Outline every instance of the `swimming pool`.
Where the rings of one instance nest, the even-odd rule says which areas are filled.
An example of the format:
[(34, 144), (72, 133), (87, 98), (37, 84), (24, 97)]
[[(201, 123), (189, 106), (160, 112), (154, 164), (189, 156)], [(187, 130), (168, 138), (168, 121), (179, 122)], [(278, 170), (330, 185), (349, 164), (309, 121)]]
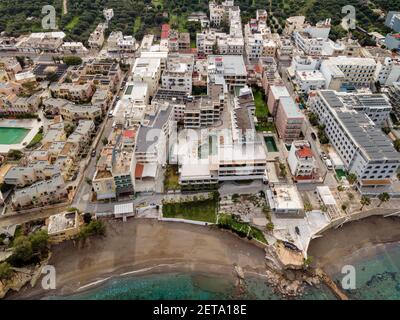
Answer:
[(17, 144), (21, 143), (28, 133), (29, 133), (30, 129), (14, 127), (0, 127), (0, 145), (4, 145)]
[(278, 152), (278, 149), (275, 140), (273, 136), (265, 136), (264, 138), (267, 148), (268, 151), (271, 152)]

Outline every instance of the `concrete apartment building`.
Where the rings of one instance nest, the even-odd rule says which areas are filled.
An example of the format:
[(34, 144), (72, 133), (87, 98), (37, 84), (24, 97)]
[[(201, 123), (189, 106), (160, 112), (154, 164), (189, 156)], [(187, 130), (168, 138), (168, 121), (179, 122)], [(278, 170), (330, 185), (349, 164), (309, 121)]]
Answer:
[(357, 175), (358, 179), (358, 186), (361, 192), (367, 194), (377, 194), (390, 189), (391, 179), (395, 176), (400, 163), (400, 157), (398, 152), (394, 148), (388, 137), (362, 112), (347, 108), (337, 96), (334, 91), (323, 90), (315, 93), (309, 99), (310, 109), (319, 116), (320, 122), (326, 126), (325, 132), (344, 164), (346, 170)]
[(326, 60), (322, 61), (320, 69), (326, 80), (326, 88), (338, 91), (344, 85), (350, 85), (358, 87), (367, 86), (374, 82), (377, 65), (374, 59), (370, 58), (349, 57), (345, 56), (338, 57), (331, 57)]
[(172, 55), (170, 54), (167, 61), (167, 67), (162, 74), (162, 81), (161, 88), (163, 89), (175, 91), (181, 91), (186, 92), (190, 94), (192, 93), (192, 79), (194, 63), (194, 56), (190, 54), (186, 54)]
[(32, 33), (26, 37), (22, 37), (16, 45), (17, 50), (22, 53), (33, 53), (48, 52), (53, 53), (58, 51), (63, 44), (63, 40), (67, 35), (63, 32), (40, 32), (38, 33)]
[(212, 26), (219, 27), (223, 21), (228, 22), (229, 17), (230, 13), (230, 10), (237, 10), (238, 6), (234, 6), (234, 0), (226, 0), (221, 3), (222, 4), (218, 4), (212, 0), (209, 4), (210, 18), (210, 22)]
[(324, 89), (326, 85), (326, 81), (324, 76), (321, 72), (317, 70), (313, 71), (307, 71), (303, 70), (305, 71), (297, 71), (295, 75), (294, 84), (297, 88), (300, 93), (304, 94), (308, 94), (310, 91), (315, 90)]
[(242, 56), (228, 55), (209, 55), (208, 58), (208, 91), (210, 94), (210, 88), (213, 84), (222, 86), (232, 93), (235, 88), (245, 87), (247, 78), (247, 71), (245, 66), (244, 61)]
[(88, 53), (88, 49), (84, 46), (82, 42), (64, 42), (62, 45), (60, 50), (64, 53), (67, 54), (76, 54), (83, 55)]
[(395, 114), (397, 118), (400, 118), (400, 82), (395, 82), (390, 86), (388, 88), (387, 94), (389, 98)]
[(278, 108), (280, 100), (283, 97), (290, 97), (290, 95), (285, 85), (281, 84), (283, 85), (274, 86), (276, 85), (270, 86), (269, 90), (267, 103), (270, 114), (274, 117), (276, 117), (276, 115)]
[(60, 111), (60, 115), (62, 116), (64, 120), (71, 122), (76, 122), (80, 120), (90, 120), (95, 121), (96, 119), (97, 118), (102, 116), (102, 110), (100, 107), (91, 105), (83, 105), (73, 104), (71, 103), (61, 107)]
[(104, 33), (107, 27), (107, 25), (103, 23), (100, 23), (96, 28), (90, 35), (88, 41), (89, 47), (93, 49), (100, 49), (103, 45), (105, 40)]
[(288, 215), (301, 215), (304, 211), (304, 205), (301, 197), (295, 185), (281, 185), (275, 184), (274, 186), (266, 190), (266, 197), (271, 209), (274, 214), (281, 215), (285, 214)]
[(223, 103), (217, 100), (214, 100), (210, 97), (205, 96), (195, 97), (192, 101), (187, 102), (186, 106), (184, 110), (184, 127), (190, 129), (203, 128), (211, 126), (215, 124), (220, 118), (223, 107)]
[(304, 120), (304, 115), (300, 111), (294, 101), (291, 97), (281, 97), (279, 103), (275, 119), (276, 128), (279, 136), (286, 144), (291, 144), (293, 141), (298, 139), (300, 135)]
[(58, 203), (67, 200), (68, 194), (64, 182), (63, 178), (59, 175), (54, 175), (51, 179), (43, 181), (38, 182), (28, 187), (15, 191), (15, 192), (12, 198), (12, 205), (16, 210), (27, 207), (34, 207), (45, 206)]
[(196, 34), (196, 45), (197, 49), (200, 54), (208, 55), (215, 54), (238, 55), (242, 55), (244, 51), (244, 41), (243, 37), (233, 37), (225, 33), (220, 32), (216, 32), (208, 29)]
[(60, 169), (53, 165), (51, 165), (48, 161), (42, 160), (29, 165), (25, 167), (17, 166), (10, 168), (4, 177), (4, 183), (15, 186), (21, 188), (28, 186), (36, 182), (48, 179), (55, 175), (60, 173)]
[(94, 93), (94, 89), (92, 85), (88, 83), (83, 84), (67, 83), (57, 84), (59, 83), (52, 83), (49, 88), (54, 98), (59, 98), (66, 99), (70, 101), (77, 102), (89, 102)]
[(149, 96), (153, 97), (158, 87), (159, 82), (161, 75), (161, 67), (160, 63), (161, 63), (160, 59), (137, 58), (133, 67), (131, 77), (133, 82), (144, 82), (148, 84)]
[(289, 152), (288, 161), (289, 167), (292, 175), (296, 181), (301, 182), (312, 181), (318, 178), (318, 167), (312, 150), (309, 142), (305, 140), (297, 140), (292, 142), (291, 148)]
[(80, 215), (77, 211), (72, 212), (65, 212), (53, 215), (48, 218), (46, 222), (48, 235), (49, 235), (51, 243), (58, 243), (72, 238), (79, 233), (79, 228), (82, 223)]

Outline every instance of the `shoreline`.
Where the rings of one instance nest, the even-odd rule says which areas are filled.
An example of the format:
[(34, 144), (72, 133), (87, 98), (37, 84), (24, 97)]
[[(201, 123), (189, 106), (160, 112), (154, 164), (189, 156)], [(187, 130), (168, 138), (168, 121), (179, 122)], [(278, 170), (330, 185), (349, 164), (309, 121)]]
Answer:
[[(39, 299), (48, 297), (67, 296), (86, 292), (97, 288), (114, 279), (125, 277), (140, 277), (149, 275), (171, 273), (196, 273), (223, 276), (233, 280), (237, 279), (236, 265), (242, 267), (245, 275), (259, 277), (269, 282), (266, 274), (265, 253), (263, 249), (232, 234), (215, 228), (143, 219), (132, 219), (125, 223), (111, 220), (107, 222), (107, 236), (102, 239), (92, 239), (82, 247), (72, 241), (56, 245), (50, 263), (57, 268), (57, 289), (51, 292), (40, 289), (40, 280), (34, 288), (27, 286), (17, 292), (11, 292), (5, 299)], [(323, 233), (323, 237), (313, 240), (310, 245), (309, 253), (314, 259), (313, 265), (322, 268), (331, 278), (339, 273), (344, 263), (375, 256), (378, 249), (400, 242), (400, 218), (369, 217), (364, 219), (348, 223), (339, 229), (331, 229)], [(156, 236), (160, 237), (159, 242), (148, 242), (146, 238)], [(125, 255), (115, 255), (114, 250), (129, 250)], [(126, 233), (134, 235), (130, 240)]]
[[(233, 279), (237, 278), (235, 271), (235, 265), (241, 266), (245, 272), (259, 273), (263, 274), (266, 269), (265, 262), (265, 253), (263, 249), (232, 234), (215, 228), (143, 219), (132, 219), (125, 223), (113, 220), (107, 221), (106, 238), (90, 239), (83, 247), (72, 241), (68, 241), (52, 247), (53, 254), (49, 264), (54, 265), (57, 273), (57, 288), (51, 292), (42, 290), (39, 283), (33, 288), (26, 286), (18, 292), (10, 292), (5, 299), (34, 299), (58, 295), (69, 295), (82, 292), (103, 284), (107, 281), (117, 277), (142, 276), (158, 273), (180, 272), (205, 273), (228, 276)], [(153, 240), (157, 236), (159, 240)], [(146, 241), (150, 238), (154, 241)]]
[(335, 229), (330, 229), (324, 232), (322, 237), (312, 240), (309, 247), (308, 254), (314, 258), (313, 264), (324, 269), (327, 274), (332, 277), (340, 273), (343, 265), (350, 263), (355, 263), (359, 261), (374, 257), (387, 246), (395, 245), (400, 242), (400, 218), (394, 217), (371, 216), (344, 224), (341, 228)]

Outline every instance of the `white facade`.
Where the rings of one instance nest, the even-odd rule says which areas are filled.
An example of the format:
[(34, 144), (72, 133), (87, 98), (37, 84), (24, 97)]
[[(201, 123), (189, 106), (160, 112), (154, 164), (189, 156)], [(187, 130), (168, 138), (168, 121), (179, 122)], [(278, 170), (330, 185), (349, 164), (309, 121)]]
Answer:
[(161, 75), (161, 63), (160, 59), (136, 58), (134, 66), (132, 70), (132, 81), (137, 82), (144, 82), (148, 84), (149, 95), (153, 97), (158, 87), (159, 82)]
[(320, 123), (326, 126), (325, 132), (327, 136), (344, 163), (346, 170), (356, 174), (359, 180), (358, 182), (360, 187), (374, 188), (378, 186), (390, 186), (392, 177), (394, 177), (400, 164), (400, 157), (398, 152), (394, 148), (388, 137), (378, 128), (374, 124), (363, 112), (359, 112), (355, 110), (348, 109), (336, 95), (334, 91), (323, 90), (310, 97), (309, 102), (312, 111), (319, 115)]
[(293, 141), (291, 147), (288, 158), (288, 162), (289, 166), (292, 176), (296, 178), (307, 180), (311, 180), (315, 177), (317, 169), (316, 161), (310, 145), (308, 141), (298, 140), (300, 141)]

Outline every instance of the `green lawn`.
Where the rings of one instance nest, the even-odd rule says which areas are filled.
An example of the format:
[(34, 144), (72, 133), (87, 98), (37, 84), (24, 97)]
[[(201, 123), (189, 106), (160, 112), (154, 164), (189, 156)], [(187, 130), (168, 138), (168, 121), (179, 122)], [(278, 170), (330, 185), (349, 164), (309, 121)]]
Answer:
[(217, 200), (213, 199), (206, 199), (204, 200), (200, 200), (187, 202), (173, 203), (167, 203), (163, 204), (162, 212), (164, 217), (185, 219), (215, 223), (216, 222)]
[(32, 140), (28, 145), (27, 147), (30, 148), (32, 148), (38, 144), (43, 138), (43, 133), (40, 133), (40, 132), (36, 134)]
[(141, 23), (141, 18), (142, 17), (138, 16), (135, 18), (133, 30), (134, 34), (138, 32), (140, 30), (142, 22)]
[(80, 18), (79, 16), (74, 16), (72, 20), (65, 26), (65, 28), (67, 31), (71, 31), (79, 22)]
[(179, 175), (177, 166), (173, 166), (171, 165), (167, 167), (165, 174), (164, 185), (166, 189), (171, 190), (179, 190), (180, 188), (179, 179)]
[(179, 15), (179, 16), (172, 14), (170, 14), (169, 23), (172, 28), (177, 28), (179, 32), (186, 32), (188, 31), (186, 27), (187, 17), (186, 15)]
[(261, 132), (268, 131), (275, 132), (275, 127), (274, 123), (270, 122), (263, 121), (259, 121), (256, 125), (256, 131)]
[(268, 108), (263, 96), (262, 92), (259, 90), (257, 90), (253, 89), (253, 93), (254, 97), (256, 110), (255, 114), (257, 118), (262, 117), (267, 117), (268, 115)]
[(219, 216), (218, 224), (221, 228), (230, 230), (235, 233), (244, 238), (244, 237), (253, 238), (263, 243), (267, 244), (267, 240), (266, 240), (262, 231), (252, 226), (247, 223), (241, 222), (236, 219), (230, 215), (223, 214)]

